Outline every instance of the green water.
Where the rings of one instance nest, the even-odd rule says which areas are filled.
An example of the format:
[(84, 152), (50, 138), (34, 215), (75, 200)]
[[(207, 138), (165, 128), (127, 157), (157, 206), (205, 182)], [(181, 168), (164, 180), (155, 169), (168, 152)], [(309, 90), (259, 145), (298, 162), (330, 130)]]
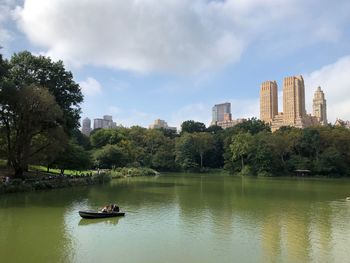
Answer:
[[(46, 192), (0, 195), (0, 262), (7, 262), (148, 262), (152, 263), (163, 262), (332, 262), (350, 262), (350, 201), (346, 201), (346, 197), (350, 195), (350, 180), (261, 179), (232, 177), (216, 175), (169, 174), (153, 178), (135, 178), (116, 180), (107, 185), (79, 188), (61, 189)], [(79, 218), (78, 210), (95, 208), (114, 201), (126, 212), (126, 216), (118, 219), (88, 220)]]

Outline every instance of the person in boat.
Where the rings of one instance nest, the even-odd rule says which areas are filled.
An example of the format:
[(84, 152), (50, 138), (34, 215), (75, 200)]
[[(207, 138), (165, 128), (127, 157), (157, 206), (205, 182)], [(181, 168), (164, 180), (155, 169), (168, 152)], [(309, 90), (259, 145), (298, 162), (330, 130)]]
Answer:
[(102, 213), (106, 213), (109, 212), (109, 205), (105, 205), (101, 210)]
[(113, 204), (112, 207), (113, 208), (112, 212), (119, 212), (119, 207), (115, 204)]
[(102, 213), (106, 213), (119, 212), (119, 207), (115, 204), (111, 204), (104, 206), (101, 210)]

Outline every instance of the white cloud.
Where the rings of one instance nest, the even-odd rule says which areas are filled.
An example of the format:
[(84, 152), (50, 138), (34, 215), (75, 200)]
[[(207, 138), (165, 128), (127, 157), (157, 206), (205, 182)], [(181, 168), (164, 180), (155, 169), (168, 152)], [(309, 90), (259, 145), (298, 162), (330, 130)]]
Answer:
[(0, 46), (1, 46), (5, 47), (13, 38), (13, 37), (10, 31), (5, 26), (7, 22), (11, 20), (11, 10), (13, 7), (15, 3), (13, 1), (7, 0), (2, 0), (0, 4)]
[(75, 65), (84, 65), (88, 64), (108, 66), (114, 68), (142, 72), (158, 71), (191, 73), (224, 66), (238, 61), (247, 46), (252, 43), (262, 43), (267, 47), (275, 46), (279, 48), (291, 49), (295, 46), (306, 45), (319, 41), (331, 42), (339, 40), (345, 27), (345, 22), (348, 17), (347, 11), (350, 7), (348, 0), (338, 0), (336, 4), (323, 0), (228, 0), (224, 1), (210, 0), (89, 0), (52, 0), (48, 1), (32, 0), (25, 0), (23, 7), (18, 7), (16, 12), (18, 24), (32, 42), (47, 49), (47, 54)]
[(309, 74), (304, 74), (306, 89), (306, 98), (308, 105), (308, 109), (312, 109), (312, 101), (314, 92), (319, 85), (325, 93), (327, 103), (328, 121), (334, 122), (336, 118), (340, 118), (346, 120), (350, 120), (350, 56), (347, 56), (340, 59), (334, 63), (323, 67)]
[(86, 96), (93, 96), (101, 93), (102, 91), (102, 89), (101, 84), (95, 79), (90, 77), (86, 79), (86, 80), (79, 83), (83, 94)]

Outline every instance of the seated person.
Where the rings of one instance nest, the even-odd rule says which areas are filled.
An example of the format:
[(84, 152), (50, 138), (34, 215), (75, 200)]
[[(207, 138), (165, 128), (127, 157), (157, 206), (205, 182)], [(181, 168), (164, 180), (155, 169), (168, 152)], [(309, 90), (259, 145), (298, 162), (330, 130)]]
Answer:
[(101, 212), (106, 213), (108, 212), (109, 208), (109, 206), (107, 205), (103, 207), (101, 211)]
[(115, 204), (113, 204), (113, 212), (119, 212), (119, 207)]

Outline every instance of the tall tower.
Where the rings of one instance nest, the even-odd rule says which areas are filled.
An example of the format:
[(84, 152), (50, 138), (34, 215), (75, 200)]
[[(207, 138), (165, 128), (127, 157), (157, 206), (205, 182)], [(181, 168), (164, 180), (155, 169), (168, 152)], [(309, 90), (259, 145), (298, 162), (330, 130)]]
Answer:
[(273, 119), (278, 113), (278, 87), (276, 81), (266, 81), (261, 84), (260, 97), (260, 119), (265, 122), (267, 123), (271, 123)]
[(228, 118), (227, 117), (227, 116), (231, 116), (231, 104), (228, 102), (220, 104), (213, 105), (215, 106), (212, 109), (212, 125), (214, 125), (218, 122), (221, 122)]
[(91, 120), (89, 118), (85, 118), (82, 123), (82, 133), (87, 136), (89, 136), (91, 132)]
[(313, 104), (313, 115), (318, 118), (318, 119), (322, 125), (326, 125), (327, 123), (327, 106), (325, 97), (324, 93), (321, 89), (321, 87), (318, 87), (314, 95)]
[(288, 77), (284, 78), (283, 89), (283, 112), (284, 120), (285, 124), (290, 125), (295, 124), (297, 119), (305, 117), (306, 113), (305, 104), (305, 89), (303, 77), (301, 76), (296, 76)]

